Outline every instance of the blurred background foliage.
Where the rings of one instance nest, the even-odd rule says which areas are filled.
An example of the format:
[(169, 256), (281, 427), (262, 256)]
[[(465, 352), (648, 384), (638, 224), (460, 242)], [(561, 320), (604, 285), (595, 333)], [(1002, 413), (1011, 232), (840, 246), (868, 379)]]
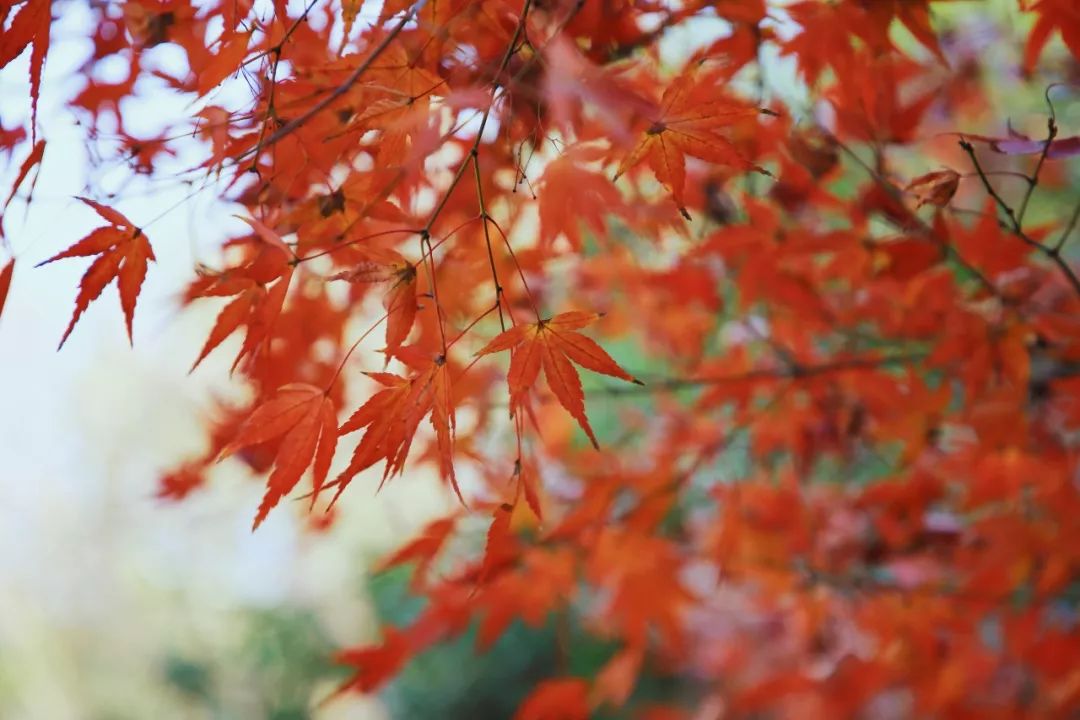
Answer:
[(342, 681), (344, 673), (330, 661), (334, 646), (313, 613), (285, 607), (254, 612), (239, 619), (238, 642), (225, 653), (214, 652), (201, 656), (188, 654), (182, 651), (166, 652), (160, 663), (161, 676), (168, 687), (185, 700), (189, 707), (202, 711), (205, 717), (224, 720), (231, 717), (231, 691), (224, 683), (245, 688), (252, 701), (252, 713), (268, 720), (304, 720), (311, 717), (312, 699), (320, 682)]

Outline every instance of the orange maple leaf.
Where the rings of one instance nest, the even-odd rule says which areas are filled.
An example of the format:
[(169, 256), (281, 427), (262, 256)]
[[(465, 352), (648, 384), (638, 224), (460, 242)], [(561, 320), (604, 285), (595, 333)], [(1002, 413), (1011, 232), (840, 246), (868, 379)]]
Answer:
[[(247, 332), (241, 348), (230, 369), (234, 371), (243, 358), (252, 355), (269, 334), (274, 322), (280, 313), (291, 281), (292, 268), (288, 268), (282, 277), (270, 287), (248, 281), (238, 295), (222, 309), (200, 353), (189, 372), (194, 370), (217, 346), (243, 324), (247, 324)], [(232, 289), (225, 284), (222, 289)], [(214, 288), (207, 295), (213, 294)]]
[(576, 252), (583, 247), (580, 226), (583, 221), (596, 236), (605, 235), (607, 218), (612, 214), (625, 212), (626, 206), (620, 193), (606, 175), (583, 168), (583, 164), (600, 158), (600, 149), (578, 146), (572, 148), (548, 164), (540, 181), (541, 191), (538, 204), (541, 242), (548, 246), (562, 232)]
[(340, 53), (349, 39), (356, 19), (360, 12), (362, 4), (362, 0), (342, 0), (341, 5), (343, 28), (341, 43)]
[(243, 324), (247, 324), (247, 332), (240, 351), (234, 360), (230, 371), (235, 369), (245, 357), (254, 356), (260, 345), (267, 339), (274, 324), (281, 311), (289, 289), (295, 267), (294, 254), (277, 233), (255, 218), (241, 218), (253, 227), (259, 243), (251, 261), (242, 267), (233, 269), (216, 277), (210, 276), (207, 284), (200, 283), (190, 297), (211, 297), (236, 296), (221, 311), (199, 355), (188, 372), (193, 371), (214, 349)]
[(730, 140), (719, 133), (720, 129), (763, 113), (772, 112), (717, 97), (715, 80), (707, 76), (698, 78), (692, 71), (677, 78), (662, 95), (659, 115), (654, 117), (635, 146), (620, 164), (615, 174), (616, 179), (646, 158), (657, 179), (669, 188), (681, 213), (689, 219), (683, 196), (686, 175), (685, 156), (689, 155), (711, 162), (769, 174), (746, 158)]
[(333, 403), (323, 389), (308, 384), (296, 383), (283, 386), (272, 397), (257, 408), (240, 427), (235, 438), (221, 450), (220, 460), (243, 448), (281, 438), (275, 459), (275, 465), (267, 483), (267, 490), (254, 521), (253, 529), (257, 528), (280, 499), (294, 488), (305, 470), (314, 458), (311, 503), (314, 504), (327, 476), (337, 442), (337, 421)]
[(645, 647), (632, 645), (615, 654), (596, 675), (591, 695), (593, 703), (597, 705), (605, 703), (618, 707), (625, 704), (633, 691), (641, 671), (645, 655)]
[(960, 175), (952, 168), (928, 173), (915, 178), (904, 189), (914, 194), (918, 200), (917, 208), (927, 204), (939, 207), (946, 207), (956, 192), (959, 185)]
[(464, 502), (458, 486), (452, 460), (456, 427), (450, 380), (445, 362), (435, 361), (416, 376), (405, 378), (389, 373), (364, 373), (386, 387), (371, 397), (338, 429), (341, 436), (366, 427), (365, 433), (355, 450), (348, 466), (334, 481), (338, 487), (335, 501), (354, 476), (381, 460), (387, 460), (380, 486), (389, 478), (401, 473), (420, 421), (428, 414), (436, 435), (436, 444), (442, 476), (450, 482), (455, 494)]
[(493, 519), (487, 534), (483, 559), (479, 573), (478, 582), (483, 583), (514, 559), (516, 552), (514, 537), (511, 527), (511, 520), (514, 507), (509, 504), (503, 504), (496, 507), (493, 514)]
[(338, 431), (339, 436), (367, 428), (346, 469), (342, 471), (334, 482), (338, 486), (335, 501), (354, 476), (384, 458), (388, 459), (387, 472), (390, 472), (390, 458), (396, 455), (399, 448), (411, 441), (408, 425), (413, 431), (419, 423), (419, 418), (410, 423), (404, 415), (413, 386), (409, 379), (390, 373), (364, 373), (386, 387), (374, 394), (343, 423)]
[(74, 314), (60, 342), (61, 348), (81, 315), (113, 279), (117, 279), (120, 298), (130, 342), (132, 335), (132, 322), (137, 298), (147, 271), (148, 261), (156, 259), (145, 234), (120, 212), (81, 196), (79, 200), (88, 205), (112, 225), (94, 230), (70, 248), (38, 264), (38, 267), (63, 258), (99, 255), (90, 266), (81, 280)]
[(193, 371), (215, 348), (237, 329), (250, 314), (265, 291), (259, 286), (253, 284), (238, 295), (221, 310), (209, 335), (189, 372)]
[(417, 566), (412, 577), (411, 586), (414, 590), (420, 589), (431, 565), (450, 537), (456, 526), (457, 516), (453, 515), (432, 521), (412, 540), (381, 561), (376, 567), (377, 573), (413, 561)]
[(456, 433), (456, 419), (454, 408), (452, 388), (446, 363), (441, 361), (431, 368), (431, 406), (430, 421), (436, 433), (436, 447), (441, 473), (444, 480), (448, 480), (459, 500), (464, 503), (457, 481), (453, 463), (453, 451)]
[(478, 356), (513, 349), (508, 376), (512, 412), (522, 403), (529, 390), (535, 383), (542, 365), (549, 386), (560, 403), (578, 422), (594, 446), (598, 448), (598, 443), (585, 413), (584, 396), (580, 378), (571, 361), (593, 371), (622, 379), (640, 385), (644, 384), (625, 371), (594, 341), (575, 331), (601, 318), (601, 314), (571, 311), (535, 323), (518, 325), (500, 334), (478, 352)]

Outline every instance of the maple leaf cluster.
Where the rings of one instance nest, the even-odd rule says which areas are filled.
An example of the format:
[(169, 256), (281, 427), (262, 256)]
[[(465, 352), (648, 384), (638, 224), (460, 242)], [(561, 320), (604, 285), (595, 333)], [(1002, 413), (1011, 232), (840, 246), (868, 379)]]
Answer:
[[(1024, 86), (1046, 97), (1045, 136), (1032, 137), (991, 116), (985, 44), (948, 0), (684, 0), (499, 0), (401, 1), (132, 0), (94, 5), (85, 86), (67, 102), (92, 134), (107, 127), (133, 174), (152, 175), (193, 136), (204, 154), (195, 171), (219, 179), (220, 199), (243, 208), (249, 232), (223, 239), (219, 267), (199, 269), (182, 300), (221, 308), (192, 367), (231, 346), (234, 372), (252, 390), (250, 402), (220, 405), (203, 453), (160, 478), (159, 496), (178, 500), (210, 482), (216, 463), (231, 455), (268, 479), (255, 527), (291, 493), (309, 500), (297, 509), (339, 523), (348, 511), (327, 513), (346, 489), (373, 492), (414, 466), (431, 462), (458, 504), (381, 564), (413, 566), (412, 590), (428, 601), (418, 618), (338, 657), (355, 672), (340, 692), (375, 692), (420, 654), (473, 628), (483, 652), (516, 620), (535, 627), (561, 616), (614, 648), (594, 674), (577, 677), (558, 667), (521, 702), (517, 720), (585, 718), (609, 711), (644, 720), (714, 717), (1071, 717), (1080, 705), (1080, 322), (1080, 283), (1071, 258), (1080, 212), (1074, 165), (1080, 141), (1056, 107), (1080, 64), (1080, 9), (1070, 0), (1020, 0), (1009, 8), (1031, 32), (994, 38)], [(128, 214), (81, 197), (107, 224), (47, 260), (90, 258), (62, 344), (86, 309), (116, 279), (129, 337), (160, 217), (138, 227), (139, 202), (119, 197)], [(37, 101), (58, 4), (29, 0), (0, 8), (0, 69), (29, 51), (28, 128), (0, 126), (0, 153), (25, 155), (8, 198), (29, 201), (48, 142), (38, 134)], [(195, 102), (195, 117), (167, 118), (159, 134), (134, 136), (125, 128), (121, 101), (155, 91), (179, 94)], [(682, 693), (657, 699), (639, 691), (645, 674), (679, 678)], [(771, 56), (791, 63), (798, 94), (770, 86)], [(488, 529), (471, 555), (449, 550), (478, 516)], [(112, 83), (93, 71), (104, 63), (127, 65), (127, 78)], [(0, 270), (0, 308), (16, 273), (13, 259)], [(185, 68), (154, 62), (163, 45), (184, 56)], [(702, 38), (673, 62), (665, 48)]]

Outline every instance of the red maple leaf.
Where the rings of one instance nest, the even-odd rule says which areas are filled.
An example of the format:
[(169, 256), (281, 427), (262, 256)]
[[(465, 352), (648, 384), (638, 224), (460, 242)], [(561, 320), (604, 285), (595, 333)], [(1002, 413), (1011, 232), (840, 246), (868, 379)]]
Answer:
[(220, 460), (243, 448), (280, 439), (274, 468), (267, 482), (267, 490), (254, 521), (254, 528), (258, 527), (270, 511), (297, 483), (305, 470), (314, 459), (311, 503), (314, 504), (327, 476), (337, 442), (337, 421), (333, 404), (325, 391), (315, 386), (297, 383), (281, 387), (271, 398), (259, 406), (240, 427), (236, 436), (219, 454)]
[(148, 262), (155, 259), (152, 249), (145, 234), (127, 218), (117, 211), (89, 199), (80, 197), (81, 201), (88, 205), (112, 225), (97, 229), (68, 249), (38, 264), (38, 267), (65, 258), (99, 255), (84, 274), (76, 300), (76, 309), (60, 343), (62, 347), (80, 316), (112, 280), (117, 279), (121, 303), (125, 317), (128, 336), (132, 340), (132, 321), (138, 295), (147, 271)]
[(621, 195), (609, 178), (598, 172), (582, 167), (583, 163), (601, 159), (602, 151), (597, 148), (575, 146), (548, 164), (540, 181), (541, 192), (539, 201), (540, 235), (543, 242), (549, 245), (560, 233), (566, 236), (575, 252), (582, 247), (581, 224), (585, 224), (595, 235), (602, 236), (605, 232), (607, 219), (610, 214), (624, 212), (626, 207)]
[(1031, 74), (1054, 30), (1059, 30), (1062, 39), (1074, 57), (1080, 60), (1080, 6), (1073, 0), (1021, 0), (1021, 9), (1040, 14), (1028, 38), (1024, 54), (1024, 71)]
[(382, 482), (401, 473), (420, 422), (428, 414), (436, 435), (436, 445), (441, 472), (461, 500), (461, 494), (457, 482), (452, 459), (455, 430), (455, 413), (447, 364), (438, 359), (412, 377), (406, 378), (389, 373), (365, 373), (387, 388), (374, 395), (341, 426), (339, 433), (343, 435), (366, 428), (365, 433), (355, 450), (348, 466), (335, 480), (338, 496), (357, 474), (381, 460), (386, 461)]
[(478, 356), (509, 350), (513, 350), (508, 377), (512, 412), (519, 406), (535, 383), (542, 366), (549, 386), (560, 403), (575, 419), (586, 433), (594, 447), (598, 447), (598, 442), (586, 416), (583, 391), (580, 378), (572, 362), (593, 371), (639, 384), (644, 384), (623, 370), (595, 341), (575, 331), (597, 321), (601, 314), (572, 311), (530, 324), (520, 324), (500, 334), (478, 352)]
[(11, 258), (0, 271), (0, 313), (2, 313), (10, 288), (15, 262), (14, 258)]
[(649, 121), (635, 146), (621, 162), (615, 174), (615, 179), (646, 159), (657, 178), (669, 189), (680, 211), (689, 219), (683, 197), (686, 174), (686, 156), (690, 155), (710, 162), (768, 174), (744, 156), (734, 143), (719, 131), (766, 112), (718, 95), (717, 78), (691, 71), (676, 78), (661, 97), (659, 113)]

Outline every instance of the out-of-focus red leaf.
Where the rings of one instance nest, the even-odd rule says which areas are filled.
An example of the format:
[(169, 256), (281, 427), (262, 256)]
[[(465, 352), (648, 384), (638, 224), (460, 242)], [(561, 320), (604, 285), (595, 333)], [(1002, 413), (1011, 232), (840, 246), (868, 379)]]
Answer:
[(906, 186), (906, 190), (913, 193), (918, 199), (918, 207), (928, 204), (938, 207), (946, 207), (956, 192), (959, 186), (960, 174), (950, 169), (925, 174), (914, 179)]
[(522, 703), (514, 716), (514, 720), (588, 720), (590, 712), (588, 701), (588, 686), (585, 680), (578, 678), (561, 678), (540, 682)]
[(11, 257), (0, 271), (0, 314), (1, 316), (5, 305), (10, 288), (12, 280), (15, 263), (15, 259)]
[[(37, 142), (21, 166), (7, 198), (0, 210), (0, 217), (2, 217), (17, 193), (19, 188), (32, 169), (41, 163), (46, 142), (43, 138)], [(31, 202), (33, 191), (39, 175), (35, 175), (27, 195), (27, 203)], [(0, 237), (3, 237), (4, 231), (3, 224), (0, 222)]]

